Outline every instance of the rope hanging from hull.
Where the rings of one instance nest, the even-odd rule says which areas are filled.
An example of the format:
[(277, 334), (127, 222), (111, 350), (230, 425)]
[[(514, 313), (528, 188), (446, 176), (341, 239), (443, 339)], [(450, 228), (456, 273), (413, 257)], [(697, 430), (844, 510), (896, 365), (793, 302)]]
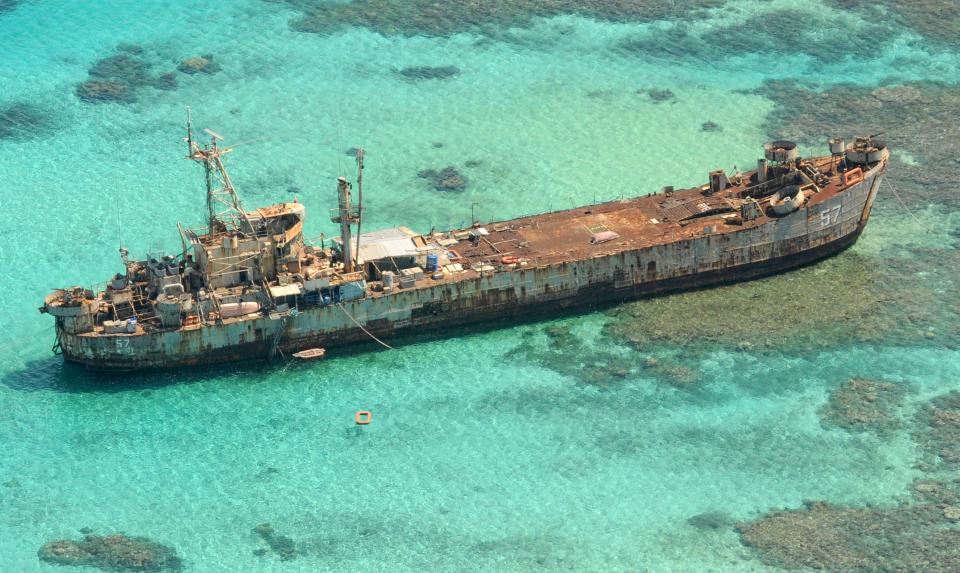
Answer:
[(884, 181), (893, 193), (896, 198), (900, 204), (909, 215), (918, 223), (923, 227), (926, 228), (924, 224), (905, 203), (897, 192), (893, 185), (889, 181), (889, 179), (884, 179)]
[(337, 305), (351, 321), (355, 324), (366, 334), (372, 339), (387, 349), (393, 350), (393, 348), (375, 336), (362, 326), (345, 308), (342, 303), (338, 303)]

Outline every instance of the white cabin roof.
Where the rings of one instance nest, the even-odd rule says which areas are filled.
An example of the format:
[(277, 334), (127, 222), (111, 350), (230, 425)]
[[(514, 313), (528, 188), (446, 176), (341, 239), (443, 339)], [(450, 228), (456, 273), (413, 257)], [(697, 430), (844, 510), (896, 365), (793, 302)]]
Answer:
[[(359, 258), (364, 261), (372, 261), (386, 259), (392, 257), (413, 257), (421, 252), (412, 239), (417, 235), (413, 231), (404, 227), (383, 229), (361, 234)], [(339, 237), (334, 239), (339, 245), (342, 241)]]

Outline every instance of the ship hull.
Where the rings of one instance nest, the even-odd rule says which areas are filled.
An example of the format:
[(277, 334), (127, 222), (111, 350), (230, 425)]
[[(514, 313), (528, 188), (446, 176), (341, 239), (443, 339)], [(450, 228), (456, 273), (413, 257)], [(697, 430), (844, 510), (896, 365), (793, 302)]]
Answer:
[(853, 245), (864, 229), (883, 174), (879, 168), (852, 188), (826, 202), (751, 229), (696, 238), (551, 265), (491, 274), (450, 284), (440, 284), (330, 305), (303, 309), (293, 316), (260, 316), (220, 324), (139, 335), (109, 337), (59, 334), (65, 359), (94, 369), (115, 370), (155, 369), (268, 358), (318, 346), (331, 350), (369, 346), (375, 337), (388, 342), (439, 337), (457, 328), (529, 321), (564, 313), (595, 309), (647, 297), (743, 281), (788, 271), (830, 257)]

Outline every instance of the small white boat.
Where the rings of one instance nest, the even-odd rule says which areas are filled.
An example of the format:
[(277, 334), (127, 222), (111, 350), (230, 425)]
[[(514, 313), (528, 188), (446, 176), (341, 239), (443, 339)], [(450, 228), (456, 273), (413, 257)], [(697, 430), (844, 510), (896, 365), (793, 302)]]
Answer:
[(323, 358), (326, 352), (324, 348), (312, 348), (294, 353), (292, 356), (299, 359), (305, 360), (309, 360)]

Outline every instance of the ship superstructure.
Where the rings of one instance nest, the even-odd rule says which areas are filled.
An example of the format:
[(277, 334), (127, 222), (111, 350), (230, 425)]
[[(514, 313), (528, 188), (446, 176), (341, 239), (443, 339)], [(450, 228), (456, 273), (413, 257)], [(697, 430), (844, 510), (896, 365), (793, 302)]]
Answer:
[(826, 257), (853, 244), (865, 226), (890, 153), (874, 136), (857, 138), (849, 146), (833, 138), (829, 156), (798, 158), (796, 145), (787, 141), (768, 142), (756, 169), (746, 173), (711, 172), (707, 185), (679, 190), (668, 187), (655, 194), (423, 235), (404, 227), (362, 233), (363, 150), (358, 151), (357, 201), (351, 181), (337, 179), (338, 206), (331, 220), (340, 224), (341, 236), (328, 244), (312, 245), (303, 240), (304, 205), (296, 201), (247, 211), (243, 208), (221, 158), (232, 150), (219, 145), (220, 136), (208, 130), (209, 145), (197, 144), (188, 120), (188, 158), (203, 165), (207, 200), (207, 228), (192, 230), (179, 225), (183, 249), (178, 255), (134, 261), (121, 249), (124, 269), (101, 289), (69, 288), (52, 292), (40, 310), (56, 317), (57, 349), (70, 361), (105, 369), (159, 368), (275, 356), (280, 353), (390, 339), (407, 333), (428, 334), (470, 323), (535, 317), (562, 309), (614, 303), (654, 294), (752, 278), (793, 268)]

